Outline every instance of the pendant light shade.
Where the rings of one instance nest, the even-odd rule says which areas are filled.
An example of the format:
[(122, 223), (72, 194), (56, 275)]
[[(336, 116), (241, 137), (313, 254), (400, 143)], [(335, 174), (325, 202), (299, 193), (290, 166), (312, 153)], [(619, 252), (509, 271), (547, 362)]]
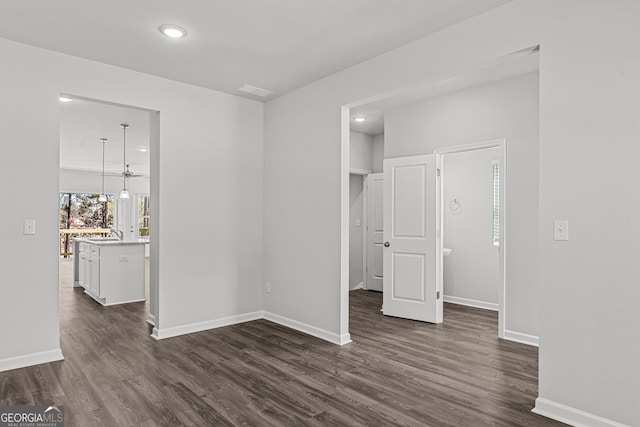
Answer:
[(127, 189), (126, 174), (126, 129), (130, 126), (126, 123), (119, 124), (123, 129), (123, 188), (120, 193), (119, 198), (122, 199), (129, 199), (130, 197), (129, 193)]
[(105, 175), (105, 144), (107, 140), (106, 138), (101, 138), (102, 148), (102, 188), (101, 193), (99, 196), (99, 202), (106, 202), (107, 200), (104, 189)]

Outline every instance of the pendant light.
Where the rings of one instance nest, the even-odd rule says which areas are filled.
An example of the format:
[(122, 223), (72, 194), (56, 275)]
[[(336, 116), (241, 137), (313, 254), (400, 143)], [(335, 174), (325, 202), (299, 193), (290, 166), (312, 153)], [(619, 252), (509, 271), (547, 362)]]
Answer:
[(123, 188), (120, 193), (119, 198), (122, 199), (129, 199), (130, 197), (129, 193), (126, 186), (126, 148), (126, 130), (130, 124), (125, 123), (119, 124), (123, 129)]
[(104, 188), (105, 178), (105, 144), (107, 140), (106, 138), (101, 138), (100, 140), (102, 144), (102, 190), (100, 195), (99, 196), (99, 202), (107, 202), (107, 198), (105, 194)]

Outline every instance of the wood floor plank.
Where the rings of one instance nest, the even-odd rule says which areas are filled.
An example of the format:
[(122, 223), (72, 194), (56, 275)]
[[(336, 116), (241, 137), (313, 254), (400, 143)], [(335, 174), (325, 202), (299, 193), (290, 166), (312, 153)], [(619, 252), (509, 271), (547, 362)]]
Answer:
[(68, 426), (192, 426), (215, 425), (272, 426), (294, 425), (307, 426), (553, 426), (561, 424), (531, 413), (537, 393), (537, 348), (497, 339), (497, 313), (445, 303), (445, 323), (436, 325), (383, 316), (380, 310), (383, 294), (361, 290), (350, 292), (350, 331), (353, 343), (340, 347), (265, 320), (260, 320), (159, 341), (152, 340), (146, 318), (148, 302), (103, 307), (70, 284), (70, 263), (62, 261), (60, 274), (61, 344), (65, 357), (63, 361), (0, 373), (0, 405), (64, 404)]

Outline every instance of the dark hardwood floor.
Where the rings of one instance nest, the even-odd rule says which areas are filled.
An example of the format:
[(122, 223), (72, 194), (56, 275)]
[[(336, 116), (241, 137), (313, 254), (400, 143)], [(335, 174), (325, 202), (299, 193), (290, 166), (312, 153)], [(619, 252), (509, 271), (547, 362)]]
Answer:
[(71, 288), (67, 264), (61, 263), (61, 344), (65, 357), (64, 361), (0, 373), (0, 405), (63, 404), (67, 415), (67, 426), (291, 425), (372, 426), (384, 425), (437, 426), (550, 426), (559, 424), (530, 412), (537, 394), (537, 349), (496, 339), (497, 317), (493, 312), (452, 305), (446, 305), (444, 325), (433, 325), (382, 316), (379, 310), (382, 294), (358, 290), (351, 293), (351, 333), (354, 343), (340, 347), (263, 320), (159, 341), (150, 338), (144, 302), (104, 308), (77, 289)]

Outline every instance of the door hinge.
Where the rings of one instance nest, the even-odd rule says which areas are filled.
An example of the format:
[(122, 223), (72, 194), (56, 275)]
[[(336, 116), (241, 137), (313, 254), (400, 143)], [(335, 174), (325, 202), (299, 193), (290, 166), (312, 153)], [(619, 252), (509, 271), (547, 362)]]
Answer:
[(437, 238), (440, 238), (441, 236), (441, 231), (439, 228), (437, 231)]
[(440, 177), (441, 172), (440, 168), (438, 168), (436, 169), (437, 173), (437, 176)]
[(440, 291), (437, 291), (436, 296), (437, 301), (439, 298), (440, 300)]

